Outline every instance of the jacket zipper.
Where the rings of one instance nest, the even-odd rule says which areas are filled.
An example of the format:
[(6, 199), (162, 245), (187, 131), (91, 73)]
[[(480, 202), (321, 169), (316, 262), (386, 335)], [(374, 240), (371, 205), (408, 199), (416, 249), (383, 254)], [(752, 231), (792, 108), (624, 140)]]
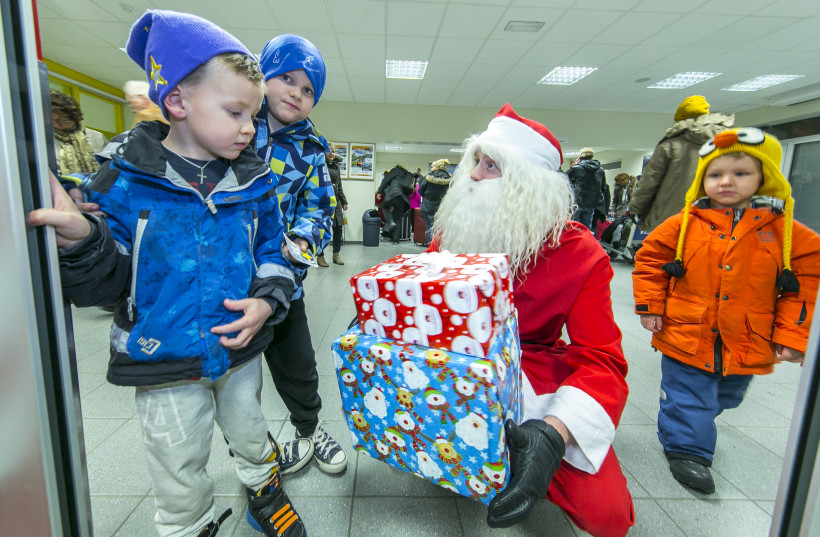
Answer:
[(131, 286), (129, 296), (127, 300), (127, 310), (129, 321), (133, 323), (135, 315), (134, 310), (135, 308), (139, 257), (142, 239), (148, 222), (149, 211), (141, 211), (138, 219), (132, 254), (132, 263)]

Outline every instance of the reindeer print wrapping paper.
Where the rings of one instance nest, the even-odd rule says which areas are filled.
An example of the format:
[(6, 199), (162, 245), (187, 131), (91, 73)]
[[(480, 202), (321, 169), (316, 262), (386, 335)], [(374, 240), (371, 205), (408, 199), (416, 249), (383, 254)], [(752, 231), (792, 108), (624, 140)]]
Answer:
[(405, 254), (394, 257), (352, 278), (351, 285), (358, 314), (360, 328), (363, 333), (412, 344), (417, 344), (483, 358), (487, 356), (494, 336), (512, 312), (512, 292), (509, 262), (505, 254), (456, 255), (448, 252), (431, 252), (415, 255)]
[(464, 496), (486, 504), (508, 484), (508, 457), (503, 424), (506, 419), (520, 420), (522, 416), (520, 350), (515, 316), (511, 315), (491, 340), (486, 358), (406, 343), (364, 333), (356, 326), (334, 341), (331, 347), (339, 381), (343, 407), (355, 449), (365, 451), (373, 457)]

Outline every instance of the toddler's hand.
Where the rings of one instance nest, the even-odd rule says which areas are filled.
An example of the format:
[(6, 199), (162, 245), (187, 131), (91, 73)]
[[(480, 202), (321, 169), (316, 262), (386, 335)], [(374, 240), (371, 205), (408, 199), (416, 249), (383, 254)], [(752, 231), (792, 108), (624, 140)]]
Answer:
[(49, 225), (55, 228), (57, 247), (68, 249), (77, 245), (91, 233), (91, 227), (88, 221), (82, 215), (72, 199), (54, 175), (49, 171), (50, 184), (53, 208), (43, 208), (32, 211), (26, 217), (26, 225), (35, 226)]
[(225, 334), (235, 332), (240, 332), (235, 338), (229, 338), (225, 336), (220, 336), (220, 343), (225, 347), (231, 349), (245, 348), (272, 313), (271, 307), (266, 301), (256, 298), (238, 300), (225, 299), (222, 304), (230, 311), (243, 311), (244, 315), (239, 319), (230, 323), (212, 328), (211, 332), (215, 334)]
[(659, 315), (649, 314), (640, 315), (640, 320), (643, 327), (649, 331), (655, 333), (660, 332), (662, 327), (662, 317)]
[[(309, 244), (305, 239), (298, 237), (293, 237), (291, 240), (299, 246), (302, 252), (307, 252)], [(286, 244), (283, 243), (282, 251), (285, 258), (292, 262), (300, 264), (304, 262), (302, 260), (294, 259), (289, 250)]]
[(104, 214), (101, 212), (98, 204), (89, 202), (85, 202), (83, 195), (79, 188), (73, 188), (67, 192), (81, 212), (92, 214), (99, 217), (104, 217)]
[(802, 364), (804, 360), (804, 354), (801, 352), (792, 348), (779, 344), (775, 344), (775, 347), (778, 354), (778, 360), (783, 361)]

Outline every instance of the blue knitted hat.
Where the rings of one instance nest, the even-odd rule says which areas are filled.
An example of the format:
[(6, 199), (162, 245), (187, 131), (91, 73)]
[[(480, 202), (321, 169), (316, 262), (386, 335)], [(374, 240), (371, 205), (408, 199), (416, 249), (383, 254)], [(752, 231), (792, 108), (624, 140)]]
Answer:
[(304, 70), (313, 87), (315, 97), (314, 106), (318, 103), (324, 88), (326, 76), (326, 67), (321, 54), (316, 46), (308, 40), (300, 36), (292, 34), (284, 34), (273, 38), (265, 46), (262, 51), (260, 61), (265, 80), (284, 73), (300, 69)]
[(127, 55), (145, 70), (150, 85), (148, 97), (160, 107), (167, 119), (167, 114), (163, 102), (165, 97), (189, 74), (195, 69), (217, 55), (234, 52), (244, 54), (253, 57), (250, 51), (236, 38), (218, 26), (200, 17), (189, 14), (165, 10), (148, 10), (132, 26), (126, 46)]

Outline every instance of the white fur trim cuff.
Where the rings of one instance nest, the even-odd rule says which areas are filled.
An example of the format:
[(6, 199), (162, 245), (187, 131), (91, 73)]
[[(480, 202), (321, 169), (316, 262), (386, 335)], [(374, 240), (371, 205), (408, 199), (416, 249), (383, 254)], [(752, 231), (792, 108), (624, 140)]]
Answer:
[(615, 426), (601, 405), (591, 396), (579, 389), (571, 386), (562, 386), (553, 394), (536, 395), (525, 374), (523, 377), (524, 414), (523, 421), (530, 419), (542, 419), (548, 415), (556, 417), (564, 423), (574, 438), (568, 443), (564, 459), (573, 466), (583, 471), (594, 474), (599, 470), (615, 437)]

